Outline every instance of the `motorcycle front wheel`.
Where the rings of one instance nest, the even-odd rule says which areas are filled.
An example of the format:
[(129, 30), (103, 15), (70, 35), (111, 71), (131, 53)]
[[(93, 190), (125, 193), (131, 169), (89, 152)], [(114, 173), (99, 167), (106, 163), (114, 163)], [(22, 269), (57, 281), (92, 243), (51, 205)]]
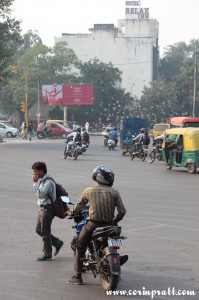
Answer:
[(76, 148), (73, 153), (73, 159), (76, 160), (78, 156), (78, 150)]
[(64, 159), (66, 159), (68, 155), (68, 153), (66, 149), (64, 151)]
[(143, 162), (145, 160), (146, 156), (145, 152), (143, 148), (142, 147), (139, 151), (139, 157)]
[[(103, 289), (107, 291), (111, 290), (115, 290), (117, 286), (119, 278), (119, 275), (115, 275), (111, 273), (111, 271), (110, 267), (109, 262), (106, 257), (103, 263), (100, 274), (100, 278)], [(111, 250), (114, 251), (115, 253), (115, 250)], [(106, 253), (103, 254), (106, 255)]]
[(147, 159), (147, 160), (149, 163), (153, 163), (155, 159), (155, 153), (153, 150), (152, 152), (148, 154)]
[(135, 156), (133, 153), (134, 153), (134, 150), (132, 149), (129, 154), (130, 156), (130, 160), (133, 160)]

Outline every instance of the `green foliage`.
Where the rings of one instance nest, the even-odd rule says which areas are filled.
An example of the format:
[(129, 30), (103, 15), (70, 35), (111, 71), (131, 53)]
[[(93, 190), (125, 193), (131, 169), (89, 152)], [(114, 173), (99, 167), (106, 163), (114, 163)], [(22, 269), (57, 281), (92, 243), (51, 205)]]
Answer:
[(20, 32), (20, 23), (19, 21), (15, 19), (10, 17), (11, 13), (10, 5), (11, 6), (13, 2), (13, 0), (1, 0), (0, 9), (0, 35), (1, 39), (0, 46), (0, 88), (6, 84), (8, 83), (8, 78), (9, 74), (8, 67), (11, 63), (12, 62), (12, 58), (19, 45), (21, 41)]
[[(27, 73), (28, 89), (28, 106), (29, 110), (37, 101), (38, 95), (38, 82), (40, 87), (40, 100), (42, 96), (41, 93), (41, 86), (47, 84), (52, 84), (56, 83), (60, 84), (69, 82), (75, 78), (75, 65), (78, 61), (74, 51), (68, 48), (66, 43), (55, 44), (57, 45), (53, 48), (49, 48), (41, 43), (41, 39), (36, 34), (30, 31), (24, 36), (22, 47), (20, 47), (18, 54), (18, 58), (17, 62), (19, 67), (19, 71), (18, 74), (12, 75), (12, 79), (10, 82), (10, 89), (14, 91), (10, 100), (13, 104), (15, 103), (17, 111), (21, 116), (20, 106), (20, 102), (25, 98), (25, 94), (24, 90), (26, 86), (26, 75)], [(30, 48), (26, 48), (29, 44)]]
[(74, 116), (81, 122), (89, 121), (91, 123), (103, 123), (107, 124), (107, 122), (118, 123), (121, 118), (130, 114), (130, 109), (128, 108), (132, 106), (133, 99), (129, 93), (125, 93), (125, 91), (119, 87), (121, 80), (121, 71), (117, 68), (114, 67), (111, 63), (107, 64), (101, 62), (97, 59), (93, 59), (85, 63), (79, 63), (80, 75), (79, 80), (84, 83), (92, 83), (94, 86), (94, 106), (76, 107), (71, 107), (70, 110), (71, 117), (73, 120)]
[[(197, 45), (197, 49), (199, 49), (199, 40), (192, 40), (188, 46), (183, 42), (168, 46), (163, 57), (160, 61), (160, 66), (159, 71), (161, 80), (157, 82), (153, 82), (150, 87), (145, 87), (140, 101), (141, 109), (145, 111), (151, 123), (151, 127), (155, 123), (160, 122), (164, 122), (173, 116), (192, 116), (193, 96), (193, 82), (195, 62), (195, 45)], [(195, 111), (197, 112), (194, 114), (199, 116), (199, 112), (198, 97), (197, 99)]]

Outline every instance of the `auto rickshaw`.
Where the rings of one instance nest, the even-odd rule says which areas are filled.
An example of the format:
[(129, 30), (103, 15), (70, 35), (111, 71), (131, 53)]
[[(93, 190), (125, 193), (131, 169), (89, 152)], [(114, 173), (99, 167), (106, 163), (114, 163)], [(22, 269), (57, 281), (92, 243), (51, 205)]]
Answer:
[[(163, 141), (162, 148), (164, 158), (167, 169), (172, 169), (172, 167), (186, 167), (188, 172), (192, 174), (196, 173), (196, 168), (199, 167), (199, 128), (194, 128), (190, 127), (188, 128), (175, 128), (169, 129), (165, 131), (165, 137)], [(172, 161), (170, 160), (172, 156)]]

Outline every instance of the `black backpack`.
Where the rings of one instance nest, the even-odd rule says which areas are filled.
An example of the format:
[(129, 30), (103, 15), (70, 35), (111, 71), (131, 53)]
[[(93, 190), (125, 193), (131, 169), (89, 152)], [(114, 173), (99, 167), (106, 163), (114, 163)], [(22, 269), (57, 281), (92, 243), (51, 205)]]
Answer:
[(77, 134), (75, 138), (75, 142), (82, 142), (81, 135), (78, 131)]
[(46, 180), (51, 180), (55, 183), (56, 187), (56, 199), (53, 203), (52, 200), (51, 200), (54, 210), (55, 217), (56, 216), (60, 218), (63, 219), (66, 217), (66, 211), (70, 209), (69, 208), (66, 203), (62, 201), (61, 196), (68, 196), (68, 193), (63, 186), (55, 182), (55, 180), (51, 177), (47, 177)]
[(143, 138), (143, 145), (147, 145), (147, 147), (150, 143), (150, 137), (147, 135), (146, 134)]
[(33, 129), (33, 125), (32, 124), (28, 124), (28, 131), (32, 131)]
[(83, 135), (83, 140), (88, 143), (89, 143), (89, 134), (86, 132), (84, 132)]

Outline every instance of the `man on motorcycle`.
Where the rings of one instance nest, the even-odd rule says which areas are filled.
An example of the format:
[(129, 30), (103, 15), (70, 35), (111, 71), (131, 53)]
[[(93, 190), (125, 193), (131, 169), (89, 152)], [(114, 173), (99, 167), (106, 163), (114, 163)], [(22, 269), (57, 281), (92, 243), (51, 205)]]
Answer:
[(45, 139), (47, 136), (47, 134), (48, 128), (45, 120), (42, 124), (42, 129)]
[(143, 137), (144, 139), (145, 130), (143, 127), (140, 131), (140, 132), (137, 136), (132, 139), (133, 143), (134, 143), (134, 147), (132, 148), (134, 148), (134, 152), (137, 152), (139, 148), (139, 147), (142, 143)]
[[(82, 267), (84, 254), (86, 250), (88, 243), (92, 236), (92, 234), (97, 227), (107, 226), (111, 226), (116, 225), (119, 221), (123, 219), (124, 215), (126, 214), (126, 210), (123, 203), (119, 193), (116, 189), (112, 187), (114, 180), (114, 174), (111, 169), (106, 166), (100, 166), (97, 167), (93, 170), (92, 179), (97, 182), (97, 185), (90, 187), (86, 188), (81, 195), (79, 200), (76, 204), (74, 208), (70, 213), (76, 215), (86, 204), (89, 204), (89, 221), (85, 224), (78, 237), (76, 252), (75, 254), (74, 269), (77, 273), (71, 279), (66, 282), (76, 284), (83, 284), (82, 275)], [(120, 256), (120, 265), (123, 265), (128, 259), (128, 255), (123, 255), (125, 256)], [(115, 209), (117, 209), (117, 214), (118, 215), (114, 216)]]
[(114, 128), (110, 131), (109, 135), (109, 139), (114, 140), (115, 144), (115, 146), (117, 146), (118, 140), (117, 132), (117, 128)]
[(78, 127), (77, 129), (68, 135), (67, 136), (67, 143), (66, 148), (68, 152), (70, 148), (75, 142), (76, 140), (77, 142), (77, 138), (81, 143), (81, 129)]
[(85, 141), (89, 146), (90, 140), (90, 138), (88, 133), (84, 127), (83, 127), (81, 131), (82, 131), (82, 141)]

